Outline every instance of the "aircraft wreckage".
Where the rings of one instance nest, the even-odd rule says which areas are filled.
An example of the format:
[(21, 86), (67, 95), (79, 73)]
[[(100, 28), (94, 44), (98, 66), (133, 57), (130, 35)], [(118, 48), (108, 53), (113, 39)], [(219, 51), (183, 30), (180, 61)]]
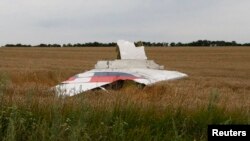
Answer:
[(164, 70), (164, 66), (158, 65), (152, 60), (148, 60), (143, 46), (137, 47), (136, 48), (135, 44), (127, 41), (120, 40), (117, 42), (119, 51), (119, 59), (113, 60), (106, 60), (98, 61), (94, 69), (76, 75), (71, 77), (67, 80), (62, 82), (58, 85), (54, 87), (55, 90), (58, 96), (73, 96), (84, 92), (90, 90), (94, 89), (99, 88), (103, 89), (104, 86), (118, 81), (123, 81), (128, 80), (133, 81), (140, 84), (147, 85), (153, 84), (160, 81), (166, 81), (178, 79), (183, 78), (188, 76), (183, 73), (176, 71), (172, 71)]

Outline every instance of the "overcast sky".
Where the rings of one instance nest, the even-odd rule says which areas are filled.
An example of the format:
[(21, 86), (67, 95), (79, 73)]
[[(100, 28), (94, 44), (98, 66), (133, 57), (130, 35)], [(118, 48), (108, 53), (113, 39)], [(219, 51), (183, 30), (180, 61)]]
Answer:
[(114, 42), (119, 39), (123, 39), (133, 41), (141, 40), (145, 41), (188, 42), (200, 39), (233, 41), (234, 40), (241, 43), (250, 42), (250, 0), (0, 0), (0, 46), (9, 43), (38, 44), (39, 43), (80, 43), (93, 41), (106, 42)]

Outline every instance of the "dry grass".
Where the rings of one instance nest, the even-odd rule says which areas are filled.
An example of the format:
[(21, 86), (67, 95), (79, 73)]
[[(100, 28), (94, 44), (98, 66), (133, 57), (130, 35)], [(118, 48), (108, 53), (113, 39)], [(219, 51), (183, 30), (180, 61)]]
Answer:
[[(188, 74), (189, 78), (182, 80), (170, 82), (162, 82), (155, 86), (146, 88), (130, 95), (131, 89), (123, 91), (131, 99), (153, 103), (163, 106), (168, 105), (176, 105), (179, 100), (184, 107), (191, 108), (207, 103), (211, 93), (215, 91), (219, 93), (219, 104), (227, 109), (241, 108), (245, 109), (249, 109), (250, 105), (250, 62), (250, 48), (237, 48), (147, 48), (147, 53), (149, 58), (156, 61), (157, 63), (162, 64), (169, 70), (177, 70)], [(26, 89), (32, 85), (47, 86), (49, 87), (55, 85), (60, 82), (77, 73), (92, 69), (97, 60), (106, 59), (112, 59), (116, 57), (115, 48), (33, 48), (29, 49), (25, 48), (2, 48), (0, 51), (0, 70), (8, 74), (14, 86)], [(100, 95), (96, 96), (89, 93), (89, 98), (94, 100), (99, 99), (103, 100), (104, 96)], [(113, 95), (106, 98), (108, 99), (112, 99)]]
[[(119, 105), (126, 105), (129, 103), (134, 103), (142, 109), (154, 108), (160, 116), (167, 108), (174, 112), (182, 109), (191, 115), (204, 107), (209, 107), (212, 101), (215, 106), (222, 110), (222, 114), (231, 113), (235, 114), (242, 113), (249, 118), (243, 121), (244, 123), (249, 122), (250, 112), (250, 48), (239, 47), (231, 48), (190, 48), (145, 48), (149, 59), (155, 60), (158, 63), (164, 65), (167, 70), (175, 70), (189, 74), (189, 77), (181, 80), (166, 82), (161, 82), (152, 86), (148, 86), (143, 89), (133, 88), (125, 88), (119, 91), (110, 91), (109, 93), (101, 91), (90, 91), (83, 95), (76, 96), (63, 101), (65, 112), (72, 110), (84, 103), (88, 103), (92, 107), (96, 109), (109, 109)], [(8, 77), (10, 82), (7, 83), (4, 98), (6, 105), (17, 105), (21, 107), (28, 107), (38, 109), (42, 111), (41, 107), (45, 108), (56, 102), (61, 102), (46, 90), (73, 75), (87, 70), (92, 69), (97, 60), (106, 59), (113, 59), (116, 57), (115, 48), (0, 48), (0, 71)], [(33, 97), (27, 99), (27, 95)]]

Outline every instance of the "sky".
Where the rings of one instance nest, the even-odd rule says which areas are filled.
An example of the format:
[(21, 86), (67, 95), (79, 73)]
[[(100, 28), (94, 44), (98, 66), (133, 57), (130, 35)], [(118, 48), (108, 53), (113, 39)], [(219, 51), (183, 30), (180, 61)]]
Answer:
[(120, 39), (132, 41), (170, 42), (189, 42), (201, 39), (215, 40), (236, 41), (240, 43), (250, 42), (250, 0), (0, 0), (0, 45), (11, 43), (33, 44), (46, 43), (57, 43), (61, 44), (68, 43), (80, 43), (97, 41), (100, 42), (115, 42)]

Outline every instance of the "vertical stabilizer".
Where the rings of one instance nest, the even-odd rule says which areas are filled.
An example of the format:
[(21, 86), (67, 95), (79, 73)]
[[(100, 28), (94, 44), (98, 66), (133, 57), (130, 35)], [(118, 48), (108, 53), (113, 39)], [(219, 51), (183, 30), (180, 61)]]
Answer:
[(132, 59), (147, 60), (147, 57), (145, 53), (144, 46), (138, 47), (136, 47), (134, 43), (122, 40), (119, 40), (117, 43), (119, 48), (120, 58), (121, 59)]

